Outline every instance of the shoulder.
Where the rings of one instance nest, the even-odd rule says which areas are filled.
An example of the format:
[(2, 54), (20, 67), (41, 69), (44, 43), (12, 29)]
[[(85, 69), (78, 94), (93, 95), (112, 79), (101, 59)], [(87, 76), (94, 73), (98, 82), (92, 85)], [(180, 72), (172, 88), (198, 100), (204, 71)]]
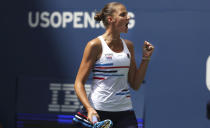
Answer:
[(84, 55), (88, 57), (89, 58), (94, 59), (94, 61), (97, 60), (102, 52), (102, 47), (101, 42), (99, 38), (95, 38), (93, 39), (86, 44)]
[(130, 51), (134, 49), (134, 46), (132, 41), (125, 39), (123, 39), (127, 46)]
[(100, 39), (96, 38), (94, 38), (94, 39), (88, 42), (86, 46), (87, 47), (93, 50), (96, 49), (96, 50), (100, 50), (102, 48)]
[(89, 45), (91, 47), (100, 47), (101, 46), (101, 42), (99, 38), (95, 38), (93, 39), (86, 44)]

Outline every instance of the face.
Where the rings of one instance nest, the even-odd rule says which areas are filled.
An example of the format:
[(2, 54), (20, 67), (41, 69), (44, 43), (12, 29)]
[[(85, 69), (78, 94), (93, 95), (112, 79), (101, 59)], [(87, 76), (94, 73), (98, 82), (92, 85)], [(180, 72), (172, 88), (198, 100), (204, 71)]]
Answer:
[(120, 5), (118, 5), (115, 7), (116, 11), (114, 13), (112, 19), (113, 17), (112, 21), (113, 19), (113, 25), (117, 31), (124, 33), (127, 33), (128, 31), (128, 25), (130, 17), (129, 18), (128, 13), (125, 7), (126, 6)]

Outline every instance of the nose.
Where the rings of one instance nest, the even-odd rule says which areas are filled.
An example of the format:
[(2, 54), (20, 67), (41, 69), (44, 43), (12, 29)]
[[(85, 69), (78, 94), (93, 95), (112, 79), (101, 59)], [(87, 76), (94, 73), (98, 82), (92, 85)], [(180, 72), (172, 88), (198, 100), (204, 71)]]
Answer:
[(130, 16), (128, 15), (127, 14), (127, 19), (130, 20)]

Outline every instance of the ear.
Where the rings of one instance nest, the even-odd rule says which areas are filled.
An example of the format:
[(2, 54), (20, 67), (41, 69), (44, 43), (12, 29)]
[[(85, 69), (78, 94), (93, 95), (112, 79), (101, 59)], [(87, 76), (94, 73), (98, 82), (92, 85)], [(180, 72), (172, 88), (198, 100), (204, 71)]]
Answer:
[(113, 17), (109, 16), (108, 15), (107, 19), (109, 23), (111, 23), (115, 21), (115, 19)]

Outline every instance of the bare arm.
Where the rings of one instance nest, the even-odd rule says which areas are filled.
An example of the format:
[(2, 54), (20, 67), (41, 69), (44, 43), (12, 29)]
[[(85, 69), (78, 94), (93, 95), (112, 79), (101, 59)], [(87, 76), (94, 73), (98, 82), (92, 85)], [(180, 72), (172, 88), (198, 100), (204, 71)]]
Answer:
[(93, 109), (88, 100), (84, 86), (87, 79), (89, 75), (91, 69), (97, 59), (98, 56), (100, 52), (100, 45), (98, 45), (97, 39), (93, 39), (95, 40), (88, 42), (84, 51), (83, 57), (77, 74), (74, 87), (77, 95), (80, 100), (86, 109), (88, 113), (88, 118), (91, 122), (92, 120), (92, 115), (96, 115), (99, 119), (99, 117), (96, 111)]
[(144, 42), (143, 51), (143, 58), (139, 67), (139, 68), (136, 67), (136, 63), (134, 53), (134, 48), (132, 42), (131, 42), (127, 40), (126, 41), (126, 42), (131, 54), (131, 62), (129, 71), (128, 76), (128, 81), (130, 84), (131, 88), (135, 89), (133, 90), (138, 90), (140, 87), (142, 82), (143, 82), (147, 69), (149, 62), (150, 56), (151, 56), (154, 49), (154, 48), (150, 43), (146, 41)]

